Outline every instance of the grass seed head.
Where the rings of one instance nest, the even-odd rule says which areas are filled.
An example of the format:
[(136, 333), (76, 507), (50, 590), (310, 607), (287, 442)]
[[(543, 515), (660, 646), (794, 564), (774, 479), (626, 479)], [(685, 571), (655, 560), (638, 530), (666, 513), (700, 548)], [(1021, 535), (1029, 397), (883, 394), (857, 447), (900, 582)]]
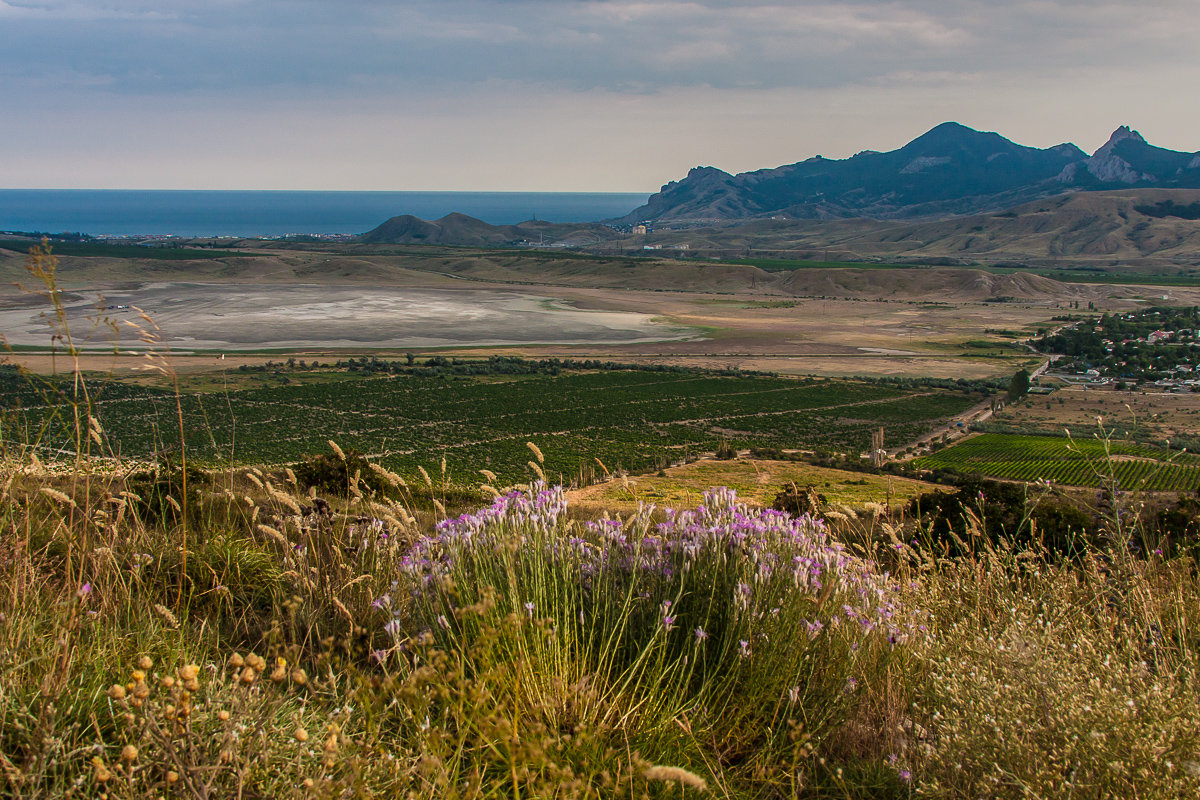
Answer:
[(699, 791), (707, 791), (707, 781), (698, 775), (683, 768), (657, 765), (646, 769), (643, 774), (646, 779), (652, 781), (661, 781), (676, 782)]

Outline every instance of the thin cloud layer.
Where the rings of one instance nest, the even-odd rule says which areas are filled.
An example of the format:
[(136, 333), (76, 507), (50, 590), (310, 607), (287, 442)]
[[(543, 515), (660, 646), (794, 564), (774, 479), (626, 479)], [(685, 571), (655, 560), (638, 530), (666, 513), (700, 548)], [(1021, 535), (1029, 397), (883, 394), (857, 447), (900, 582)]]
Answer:
[[(12, 185), (37, 185), (24, 163), (46, 157), (45, 136), (27, 132), (63, 118), (65, 107), (102, 128), (128, 130), (121, 116), (135, 114), (166, 136), (201, 103), (226, 134), (217, 142), (231, 163), (251, 164), (253, 151), (227, 132), (251, 128), (278, 106), (306, 105), (313, 114), (339, 113), (348, 125), (382, 124), (430, 131), (411, 145), (426, 148), (418, 174), (442, 157), (448, 165), (486, 152), (491, 183), (515, 170), (497, 170), (495, 141), (468, 140), (454, 152), (437, 153), (438, 141), (463, 141), (453, 123), (507, 136), (507, 158), (515, 164), (544, 164), (526, 142), (545, 138), (529, 131), (512, 115), (532, 113), (537, 125), (577, 136), (577, 125), (549, 111), (610, 117), (604, 128), (637, 132), (641, 148), (655, 149), (653, 124), (663, 136), (680, 135), (667, 119), (697, 116), (683, 104), (701, 102), (713, 113), (736, 109), (745, 144), (713, 134), (706, 162), (769, 166), (857, 142), (862, 136), (833, 126), (870, 119), (868, 101), (904, 109), (901, 119), (879, 119), (868, 146), (889, 147), (947, 118), (985, 127), (988, 97), (1013, 120), (993, 127), (1016, 139), (1023, 130), (1054, 138), (1102, 137), (1107, 131), (1071, 130), (1106, 102), (1109, 124), (1196, 128), (1199, 112), (1179, 109), (1198, 75), (1193, 52), (1200, 30), (1193, 0), (1150, 0), (1134, 5), (1113, 0), (1031, 0), (1008, 3), (980, 0), (804, 0), (784, 2), (702, 0), (646, 2), (627, 0), (212, 0), (208, 2), (109, 0), (103, 4), (63, 0), (0, 0), (0, 91), (9, 108), (28, 109), (24, 126), (0, 122), (0, 132), (15, 157)], [(776, 134), (755, 128), (789, 123), (812, 137), (814, 112), (830, 120), (826, 137), (785, 156), (751, 146)], [(323, 125), (303, 125), (289, 134), (300, 151), (328, 159), (332, 144), (318, 137)], [(69, 140), (77, 175), (90, 153), (100, 177), (107, 148), (80, 136)], [(627, 184), (615, 188), (653, 188), (665, 175), (637, 179), (632, 167), (646, 161), (646, 150), (625, 154)], [(747, 98), (809, 104), (786, 115), (765, 107), (756, 119)], [(587, 176), (572, 168), (571, 184), (552, 184), (540, 167), (537, 182), (507, 188), (601, 188), (575, 183)], [(609, 140), (575, 143), (607, 159), (622, 157)], [(1159, 101), (1158, 119), (1134, 119), (1151, 97)], [(380, 132), (367, 148), (377, 158), (387, 138)], [(183, 166), (176, 164), (171, 181), (185, 180)], [(1182, 129), (1165, 146), (1184, 146)], [(612, 166), (592, 173), (613, 180)]]

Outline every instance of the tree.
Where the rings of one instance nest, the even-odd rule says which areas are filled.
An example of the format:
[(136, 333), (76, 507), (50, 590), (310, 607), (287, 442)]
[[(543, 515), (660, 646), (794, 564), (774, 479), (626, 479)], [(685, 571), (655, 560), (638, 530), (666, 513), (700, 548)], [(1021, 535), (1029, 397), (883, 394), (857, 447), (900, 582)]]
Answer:
[(1009, 385), (1007, 394), (1009, 401), (1015, 401), (1020, 399), (1028, 393), (1030, 386), (1030, 373), (1024, 369), (1020, 369), (1012, 378)]

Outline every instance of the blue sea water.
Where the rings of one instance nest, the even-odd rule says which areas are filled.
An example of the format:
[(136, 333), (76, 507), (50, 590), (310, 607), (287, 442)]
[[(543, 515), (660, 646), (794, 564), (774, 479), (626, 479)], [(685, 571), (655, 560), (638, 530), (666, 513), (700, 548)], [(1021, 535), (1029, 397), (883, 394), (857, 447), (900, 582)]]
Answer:
[(98, 236), (176, 235), (181, 236), (279, 236), (291, 234), (356, 234), (370, 230), (391, 217), (408, 214), (432, 221), (454, 211), (498, 225), (538, 219), (556, 222), (588, 222), (622, 216), (647, 201), (647, 193), (414, 192), (249, 191), (169, 190), (48, 190), (0, 189), (0, 231), (78, 232)]

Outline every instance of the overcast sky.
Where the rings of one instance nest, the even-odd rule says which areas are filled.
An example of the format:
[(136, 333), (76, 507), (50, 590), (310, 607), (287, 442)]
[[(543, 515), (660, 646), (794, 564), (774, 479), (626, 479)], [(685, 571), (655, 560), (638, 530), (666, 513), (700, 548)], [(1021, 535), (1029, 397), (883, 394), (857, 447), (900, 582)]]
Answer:
[(1091, 152), (1120, 124), (1130, 124), (1156, 145), (1190, 151), (1200, 150), (1200, 57), (1200, 11), (1195, 0), (800, 0), (773, 3), (753, 0), (0, 0), (0, 187), (651, 191), (700, 164), (736, 172), (794, 162), (816, 154), (841, 158), (863, 149), (891, 150), (947, 119), (1002, 134), (1022, 144), (1043, 147), (1070, 140)]

